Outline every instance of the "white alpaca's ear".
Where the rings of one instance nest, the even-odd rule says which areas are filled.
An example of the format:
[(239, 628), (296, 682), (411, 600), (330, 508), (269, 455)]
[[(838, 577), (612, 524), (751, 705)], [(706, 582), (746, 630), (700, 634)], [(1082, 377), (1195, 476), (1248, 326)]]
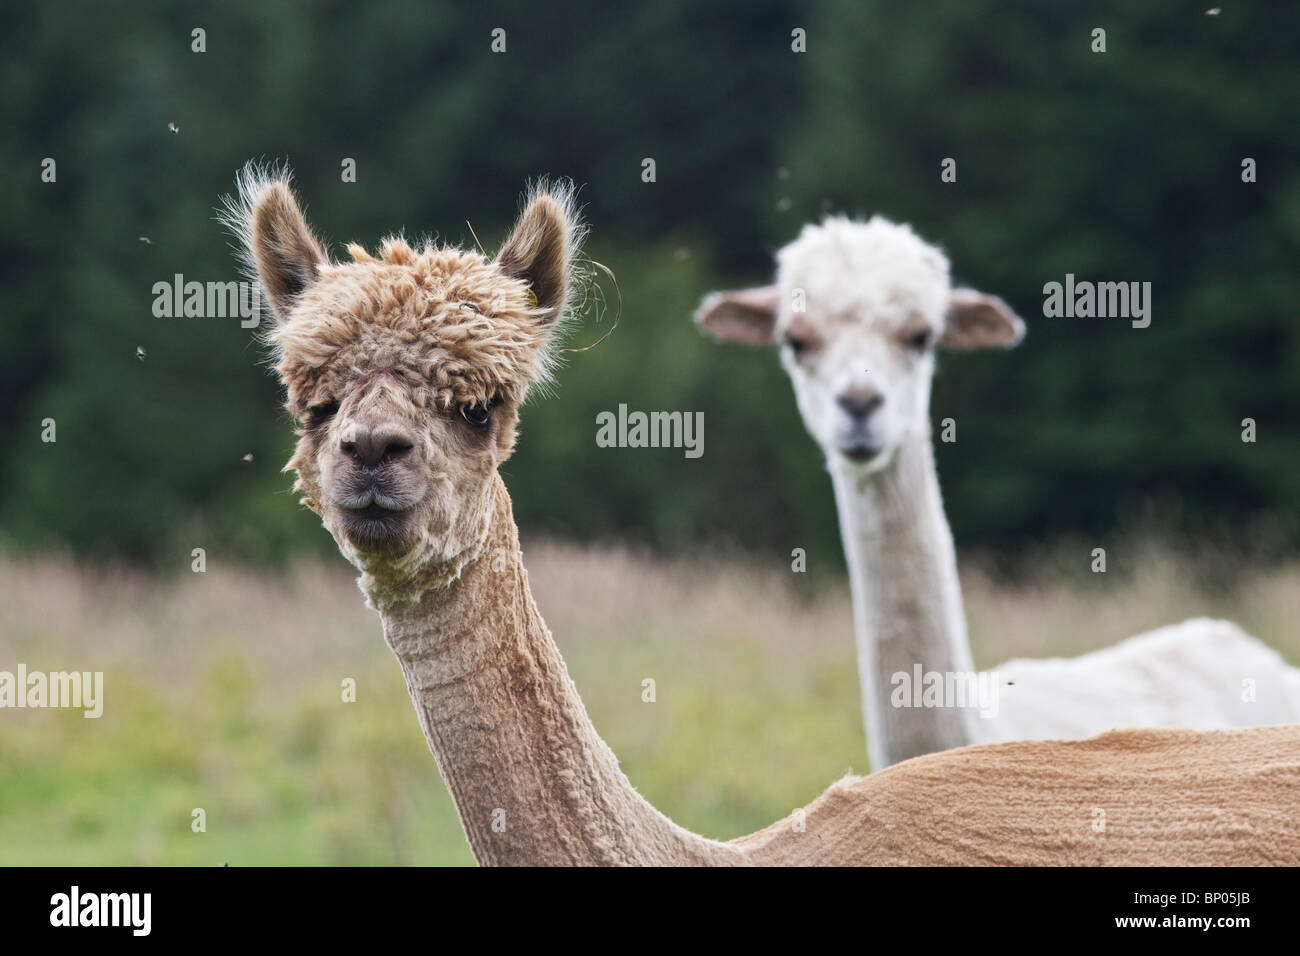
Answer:
[(780, 295), (778, 287), (768, 286), (727, 292), (712, 293), (704, 299), (694, 318), (696, 323), (705, 334), (722, 341), (748, 345), (772, 345), (775, 341), (774, 334)]
[(1026, 330), (1025, 324), (1002, 299), (967, 289), (954, 289), (951, 293), (944, 331), (937, 344), (953, 349), (1008, 348), (1020, 343)]
[(577, 256), (585, 230), (577, 209), (572, 185), (567, 182), (551, 183), (543, 181), (533, 189), (520, 216), (496, 258), (497, 265), (506, 274), (526, 282), (536, 297), (538, 308), (546, 311), (546, 321), (554, 323), (564, 316), (571, 291), (573, 263)]
[(297, 297), (316, 280), (319, 268), (327, 259), (323, 246), (312, 232), (290, 186), (290, 172), (283, 168), (266, 168), (250, 163), (237, 178), (238, 197), (227, 197), (222, 218), (242, 243), (246, 266), (256, 277), (276, 319), (282, 322), (287, 318)]

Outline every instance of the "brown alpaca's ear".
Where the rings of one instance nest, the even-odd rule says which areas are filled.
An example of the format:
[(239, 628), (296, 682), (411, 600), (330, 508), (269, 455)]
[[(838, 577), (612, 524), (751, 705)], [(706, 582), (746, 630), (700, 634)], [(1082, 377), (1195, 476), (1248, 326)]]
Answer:
[(538, 309), (547, 310), (545, 320), (553, 324), (564, 316), (569, 299), (573, 266), (584, 231), (576, 205), (573, 187), (568, 182), (552, 183), (544, 181), (533, 189), (515, 226), (497, 255), (496, 264), (507, 275), (525, 281), (536, 297)]
[(709, 294), (695, 314), (695, 321), (703, 332), (721, 341), (749, 345), (774, 345), (775, 326), (780, 296), (779, 288), (773, 286)]
[(1026, 333), (1025, 324), (1002, 299), (967, 289), (954, 289), (951, 293), (944, 332), (936, 344), (955, 349), (1009, 348), (1019, 343)]
[(251, 163), (241, 171), (237, 181), (238, 198), (227, 197), (223, 219), (242, 243), (246, 266), (256, 277), (277, 321), (284, 321), (293, 307), (294, 301), (317, 277), (319, 268), (327, 259), (322, 245), (313, 234), (290, 187), (290, 172), (282, 168), (265, 168)]

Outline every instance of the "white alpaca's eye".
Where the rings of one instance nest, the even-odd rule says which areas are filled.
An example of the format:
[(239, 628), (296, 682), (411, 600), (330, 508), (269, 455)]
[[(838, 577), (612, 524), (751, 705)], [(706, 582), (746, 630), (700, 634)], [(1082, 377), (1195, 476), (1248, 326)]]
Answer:
[(918, 352), (926, 349), (930, 344), (932, 337), (932, 331), (927, 328), (912, 333), (907, 336), (905, 340), (907, 347)]

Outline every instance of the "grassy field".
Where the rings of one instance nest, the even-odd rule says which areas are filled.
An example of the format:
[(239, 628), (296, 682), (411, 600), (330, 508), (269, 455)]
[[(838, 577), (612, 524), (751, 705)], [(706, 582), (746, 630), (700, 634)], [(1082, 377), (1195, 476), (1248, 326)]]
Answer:
[[(271, 577), (219, 566), (166, 581), (57, 559), (0, 559), (0, 670), (103, 670), (105, 706), (98, 721), (60, 710), (0, 710), (0, 864), (471, 864), (472, 857), (416, 721), (399, 671), (341, 559)], [(706, 560), (666, 564), (618, 550), (525, 543), (525, 555), (535, 593), (596, 725), (639, 790), (673, 819), (722, 840), (754, 830), (809, 801), (841, 774), (867, 771), (846, 589), (837, 583), (810, 600), (796, 592), (790, 571)], [(1192, 569), (1153, 551), (1104, 576), (1077, 575), (1045, 559), (1036, 581), (996, 586), (968, 560), (963, 577), (977, 662), (987, 666), (1013, 655), (1075, 654), (1145, 629), (1199, 614), (1229, 616), (1300, 663), (1300, 566), (1240, 576), (1232, 586), (1197, 587)], [(640, 690), (645, 677), (656, 679), (657, 701), (644, 704)], [(356, 703), (341, 701), (344, 678), (357, 681)], [(206, 833), (190, 829), (195, 807), (206, 812)]]

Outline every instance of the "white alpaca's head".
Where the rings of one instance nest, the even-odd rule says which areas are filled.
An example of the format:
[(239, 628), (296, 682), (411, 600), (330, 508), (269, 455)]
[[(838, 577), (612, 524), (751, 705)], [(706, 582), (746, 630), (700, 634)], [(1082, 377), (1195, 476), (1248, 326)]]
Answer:
[(837, 216), (804, 228), (798, 238), (778, 252), (776, 285), (709, 295), (695, 317), (703, 331), (721, 340), (754, 345), (775, 344), (792, 382), (803, 421), (831, 464), (866, 473), (883, 468), (909, 437), (928, 433), (935, 344), (962, 349), (1013, 346), (1024, 336), (1024, 324), (1002, 300), (967, 289), (951, 289), (948, 259), (941, 250), (921, 240), (910, 228), (877, 216), (864, 223)]

